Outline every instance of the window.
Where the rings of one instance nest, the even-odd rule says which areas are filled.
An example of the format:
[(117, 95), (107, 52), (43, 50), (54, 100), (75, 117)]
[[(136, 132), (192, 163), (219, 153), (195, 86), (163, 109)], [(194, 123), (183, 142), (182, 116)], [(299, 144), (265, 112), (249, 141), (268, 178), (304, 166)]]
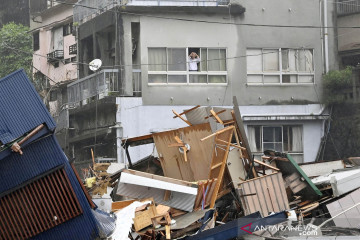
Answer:
[(249, 125), (247, 128), (248, 138), (250, 147), (253, 153), (254, 154), (260, 156), (266, 150), (274, 150), (280, 152), (286, 152), (290, 153), (297, 162), (303, 162), (303, 141), (302, 126), (296, 125), (270, 126)]
[[(148, 48), (148, 83), (153, 84), (227, 84), (226, 48), (193, 48)], [(194, 52), (201, 58), (197, 64), (198, 71), (189, 71), (189, 53)]]
[(35, 51), (39, 50), (40, 46), (39, 32), (35, 32), (34, 34), (33, 32), (33, 50)]
[(246, 53), (247, 57), (247, 83), (252, 84), (314, 84), (314, 74), (313, 49), (301, 49), (279, 48), (277, 49), (247, 49)]
[(73, 28), (73, 23), (71, 22), (72, 23), (65, 24), (63, 27), (63, 36), (66, 36), (72, 34)]

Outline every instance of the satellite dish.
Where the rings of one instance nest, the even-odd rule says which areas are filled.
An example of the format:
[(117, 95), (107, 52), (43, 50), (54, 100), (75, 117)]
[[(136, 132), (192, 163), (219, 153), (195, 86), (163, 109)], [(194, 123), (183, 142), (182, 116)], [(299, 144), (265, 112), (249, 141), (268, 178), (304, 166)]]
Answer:
[(102, 66), (102, 61), (99, 59), (96, 59), (92, 60), (89, 64), (89, 68), (90, 70), (95, 72), (96, 71)]

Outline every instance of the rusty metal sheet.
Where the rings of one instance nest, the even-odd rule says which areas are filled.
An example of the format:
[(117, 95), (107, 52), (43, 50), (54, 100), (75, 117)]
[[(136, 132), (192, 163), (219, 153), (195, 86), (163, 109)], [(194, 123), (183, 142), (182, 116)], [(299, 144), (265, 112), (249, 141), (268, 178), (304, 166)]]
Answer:
[(283, 211), (289, 209), (289, 205), (284, 184), (281, 173), (274, 173), (269, 175), (257, 178), (252, 179), (241, 183), (237, 189), (237, 193), (240, 199), (246, 215), (259, 211), (262, 215), (264, 217), (268, 216), (270, 212), (278, 212)]

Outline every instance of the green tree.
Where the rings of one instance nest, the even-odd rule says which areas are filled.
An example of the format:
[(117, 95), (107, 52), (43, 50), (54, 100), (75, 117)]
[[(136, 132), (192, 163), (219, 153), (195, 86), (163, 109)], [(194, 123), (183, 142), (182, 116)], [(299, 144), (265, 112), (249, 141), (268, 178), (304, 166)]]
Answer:
[(10, 22), (2, 27), (0, 30), (0, 78), (1, 78), (21, 68), (23, 68), (31, 80), (32, 72), (32, 35), (28, 32), (29, 28), (21, 24), (17, 24), (13, 22)]
[(346, 97), (345, 96), (350, 92), (348, 91), (352, 91), (352, 67), (348, 65), (345, 69), (341, 70), (335, 70), (331, 71), (325, 75), (324, 76), (323, 80), (324, 84), (324, 98), (325, 104), (330, 105), (335, 105), (344, 103), (346, 101)]

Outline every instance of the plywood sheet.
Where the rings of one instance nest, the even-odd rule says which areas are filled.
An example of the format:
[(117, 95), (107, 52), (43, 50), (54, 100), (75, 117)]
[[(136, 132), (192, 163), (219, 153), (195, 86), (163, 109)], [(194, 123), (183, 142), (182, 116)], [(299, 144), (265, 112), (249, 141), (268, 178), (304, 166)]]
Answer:
[(270, 212), (278, 212), (289, 209), (289, 206), (284, 183), (282, 178), (281, 173), (274, 173), (269, 175), (257, 178), (252, 179), (244, 182), (239, 185), (237, 192), (242, 204), (246, 215), (259, 211), (262, 215), (264, 217), (268, 216)]
[[(164, 172), (164, 176), (187, 181), (196, 181), (208, 179), (209, 169), (210, 171), (211, 156), (214, 145), (214, 141), (212, 139), (202, 142), (199, 140), (211, 134), (212, 134), (211, 128), (209, 123), (201, 124), (169, 131), (157, 133), (153, 134), (154, 142), (159, 155), (161, 164)], [(187, 153), (187, 162), (185, 162), (183, 154), (180, 152), (178, 147), (169, 147), (168, 145), (176, 142), (174, 138), (176, 135), (185, 143), (190, 145), (190, 149)]]

